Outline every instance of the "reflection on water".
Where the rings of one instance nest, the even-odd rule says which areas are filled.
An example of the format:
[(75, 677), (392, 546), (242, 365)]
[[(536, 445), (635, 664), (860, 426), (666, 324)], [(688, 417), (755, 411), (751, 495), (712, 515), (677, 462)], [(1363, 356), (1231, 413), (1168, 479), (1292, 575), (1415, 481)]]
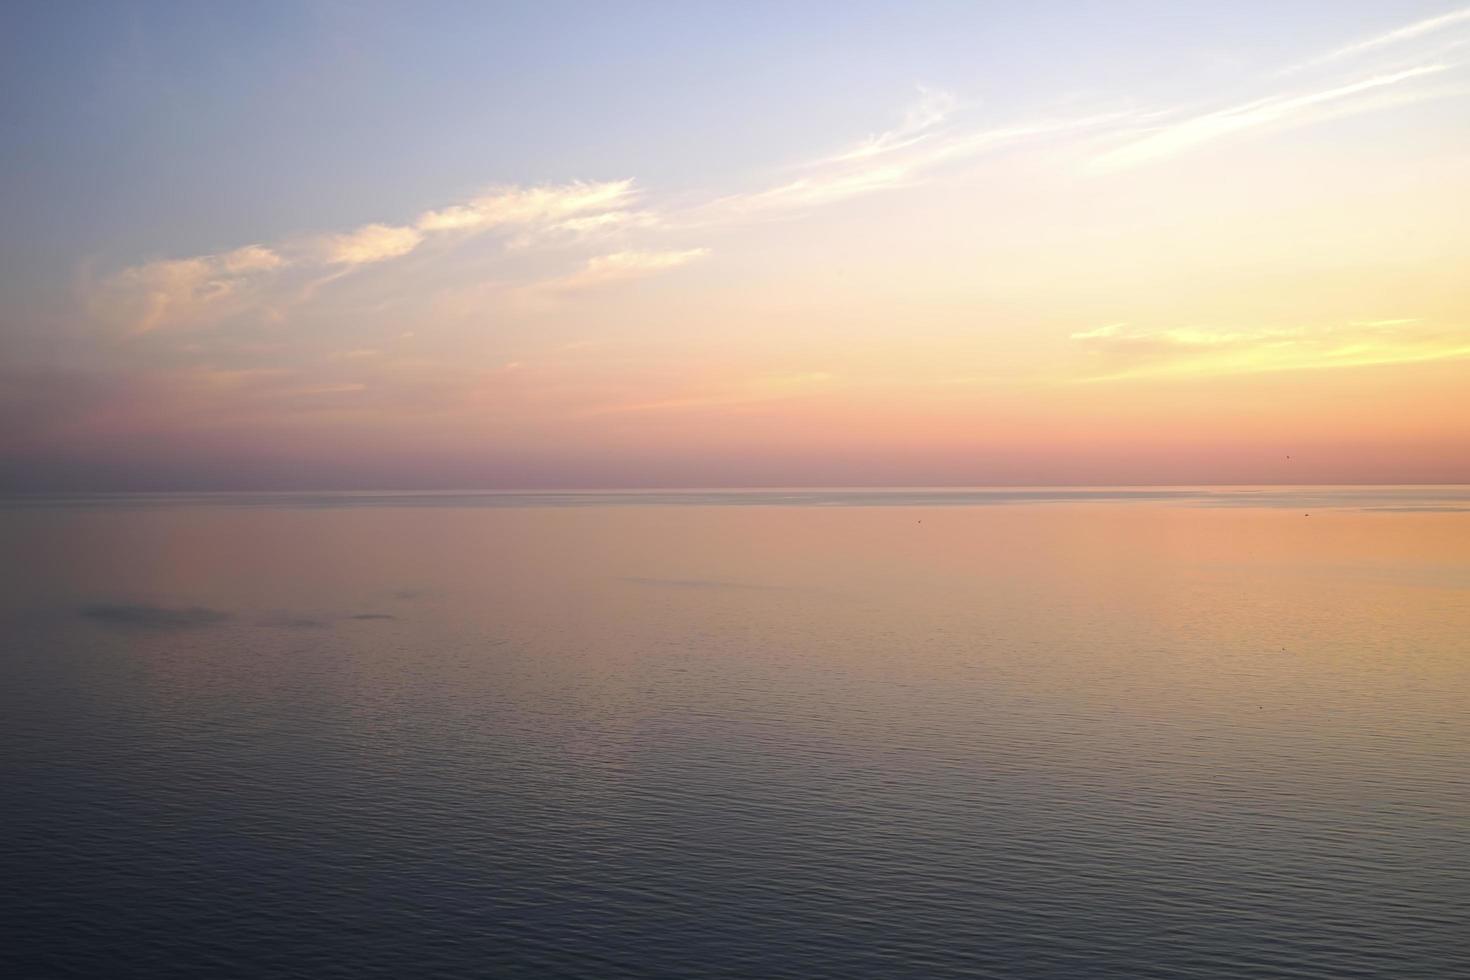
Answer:
[(1256, 489), (1236, 491), (841, 491), (548, 495), (210, 495), (12, 500), (0, 513), (5, 580), (0, 675), (1, 964), (7, 975), (588, 976), (1448, 977), (1470, 973), (1464, 930), (1470, 907), (1470, 492), (1463, 488)]

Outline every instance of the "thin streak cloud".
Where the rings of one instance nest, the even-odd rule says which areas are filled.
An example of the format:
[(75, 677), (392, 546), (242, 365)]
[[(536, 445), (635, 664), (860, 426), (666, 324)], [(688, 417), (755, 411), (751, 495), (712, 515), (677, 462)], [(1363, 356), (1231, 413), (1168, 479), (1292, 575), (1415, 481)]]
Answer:
[(337, 265), (357, 265), (374, 263), (404, 255), (410, 252), (421, 244), (424, 238), (423, 234), (414, 228), (379, 224), (370, 224), (350, 233), (336, 236), (329, 240), (328, 262)]
[(1299, 65), (1297, 69), (1313, 67), (1354, 57), (1406, 41), (1432, 34), (1456, 25), (1470, 24), (1470, 6), (1461, 9), (1421, 20), (1342, 47)]
[(816, 162), (820, 164), (842, 163), (867, 159), (911, 147), (929, 137), (934, 129), (948, 119), (958, 105), (958, 100), (952, 93), (920, 86), (920, 99), (906, 111), (903, 120), (898, 127), (868, 138), (853, 149)]
[[(1416, 67), (1389, 74), (1377, 76), (1319, 91), (1289, 96), (1271, 96), (1226, 109), (1197, 116), (1169, 126), (1096, 157), (1091, 164), (1091, 170), (1102, 171), (1122, 169), (1185, 152), (1206, 143), (1246, 131), (1276, 124), (1304, 125), (1313, 121), (1322, 106), (1335, 114), (1344, 107), (1334, 104), (1368, 92), (1446, 71), (1451, 66), (1435, 64)], [(1369, 102), (1363, 108), (1375, 108), (1377, 103)]]
[(627, 251), (592, 257), (579, 271), (568, 276), (550, 281), (542, 286), (558, 291), (580, 290), (612, 283), (643, 278), (685, 265), (708, 255), (707, 247), (673, 251)]
[(635, 196), (632, 179), (606, 182), (575, 182), (560, 186), (498, 188), (467, 203), (421, 214), (415, 226), (423, 232), (460, 231), (479, 231), (500, 226), (571, 221), (590, 222), (615, 220), (612, 215), (626, 215), (625, 208)]
[(1417, 319), (1407, 318), (1314, 329), (1290, 328), (1226, 330), (1198, 327), (1183, 327), (1151, 330), (1130, 328), (1125, 324), (1114, 324), (1072, 334), (1070, 339), (1094, 358), (1097, 366), (1077, 379), (1084, 382), (1104, 382), (1148, 378), (1177, 378), (1293, 371), (1313, 371), (1470, 358), (1470, 330), (1436, 328), (1420, 325)]
[(1130, 111), (1112, 112), (1038, 120), (976, 130), (943, 132), (930, 130), (939, 117), (936, 110), (910, 110), (909, 116), (934, 120), (923, 125), (922, 131), (905, 126), (875, 138), (857, 150), (812, 161), (805, 176), (763, 190), (722, 196), (670, 218), (671, 225), (714, 225), (780, 217), (842, 202), (854, 198), (921, 184), (943, 166), (1047, 138), (1142, 122), (1153, 116)]

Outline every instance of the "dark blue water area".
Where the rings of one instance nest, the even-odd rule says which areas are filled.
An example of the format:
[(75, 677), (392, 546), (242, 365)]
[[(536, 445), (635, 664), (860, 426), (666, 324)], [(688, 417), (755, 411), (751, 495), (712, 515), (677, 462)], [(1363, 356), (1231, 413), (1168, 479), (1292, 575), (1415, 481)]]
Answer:
[[(328, 616), (327, 584), (292, 579), (298, 613), (261, 615), (237, 584), (208, 586), (172, 605), (127, 604), (94, 584), (7, 614), (0, 666), (0, 974), (9, 977), (1118, 977), (1470, 977), (1470, 816), (1459, 640), (1442, 631), (1404, 627), (1357, 639), (1361, 660), (1334, 649), (1287, 679), (1221, 644), (1277, 649), (1278, 621), (1233, 610), (1235, 592), (1197, 593), (1198, 628), (1165, 633), (1159, 623), (1077, 629), (997, 610), (873, 608), (771, 584), (755, 589), (716, 561), (707, 580), (634, 566), (584, 594), (546, 599), (571, 582), (530, 572), (466, 605), (402, 595)], [(181, 540), (171, 559), (205, 578), (213, 565)], [(1169, 645), (1178, 674), (1134, 651)], [(445, 580), (418, 584), (449, 593), (464, 567), (445, 562)], [(1404, 644), (1436, 652), (1434, 664), (1407, 665)], [(294, 557), (282, 546), (280, 576), (291, 580)]]

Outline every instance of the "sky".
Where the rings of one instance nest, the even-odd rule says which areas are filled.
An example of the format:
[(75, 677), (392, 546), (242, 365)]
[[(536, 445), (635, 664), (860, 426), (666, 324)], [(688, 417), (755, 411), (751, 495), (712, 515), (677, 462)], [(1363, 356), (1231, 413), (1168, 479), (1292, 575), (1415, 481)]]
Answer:
[(1443, 2), (728, 3), (19, 3), (0, 10), (0, 491), (888, 486), (1470, 483), (1470, 7)]

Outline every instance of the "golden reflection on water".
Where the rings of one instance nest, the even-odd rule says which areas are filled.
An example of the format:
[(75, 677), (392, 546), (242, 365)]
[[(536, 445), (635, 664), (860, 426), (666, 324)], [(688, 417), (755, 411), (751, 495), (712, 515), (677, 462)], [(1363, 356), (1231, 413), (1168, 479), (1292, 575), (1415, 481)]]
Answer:
[(1219, 711), (1238, 700), (1256, 710), (1300, 685), (1319, 686), (1346, 672), (1365, 706), (1369, 688), (1406, 672), (1420, 684), (1463, 685), (1470, 610), (1470, 513), (1191, 506), (1147, 501), (993, 506), (723, 506), (176, 508), (0, 513), (28, 572), (14, 587), (16, 603), (116, 600), (225, 609), (240, 626), (309, 621), (362, 631), (374, 615), (380, 632), (408, 624), (460, 646), (482, 636), (566, 649), (578, 659), (779, 657), (791, 672), (839, 667), (925, 686), (950, 683), (949, 665), (965, 663), (1023, 671), (1032, 687), (1049, 680), (1090, 698), (1127, 681), (1132, 704), (1165, 711), (1179, 688), (1210, 691)]

